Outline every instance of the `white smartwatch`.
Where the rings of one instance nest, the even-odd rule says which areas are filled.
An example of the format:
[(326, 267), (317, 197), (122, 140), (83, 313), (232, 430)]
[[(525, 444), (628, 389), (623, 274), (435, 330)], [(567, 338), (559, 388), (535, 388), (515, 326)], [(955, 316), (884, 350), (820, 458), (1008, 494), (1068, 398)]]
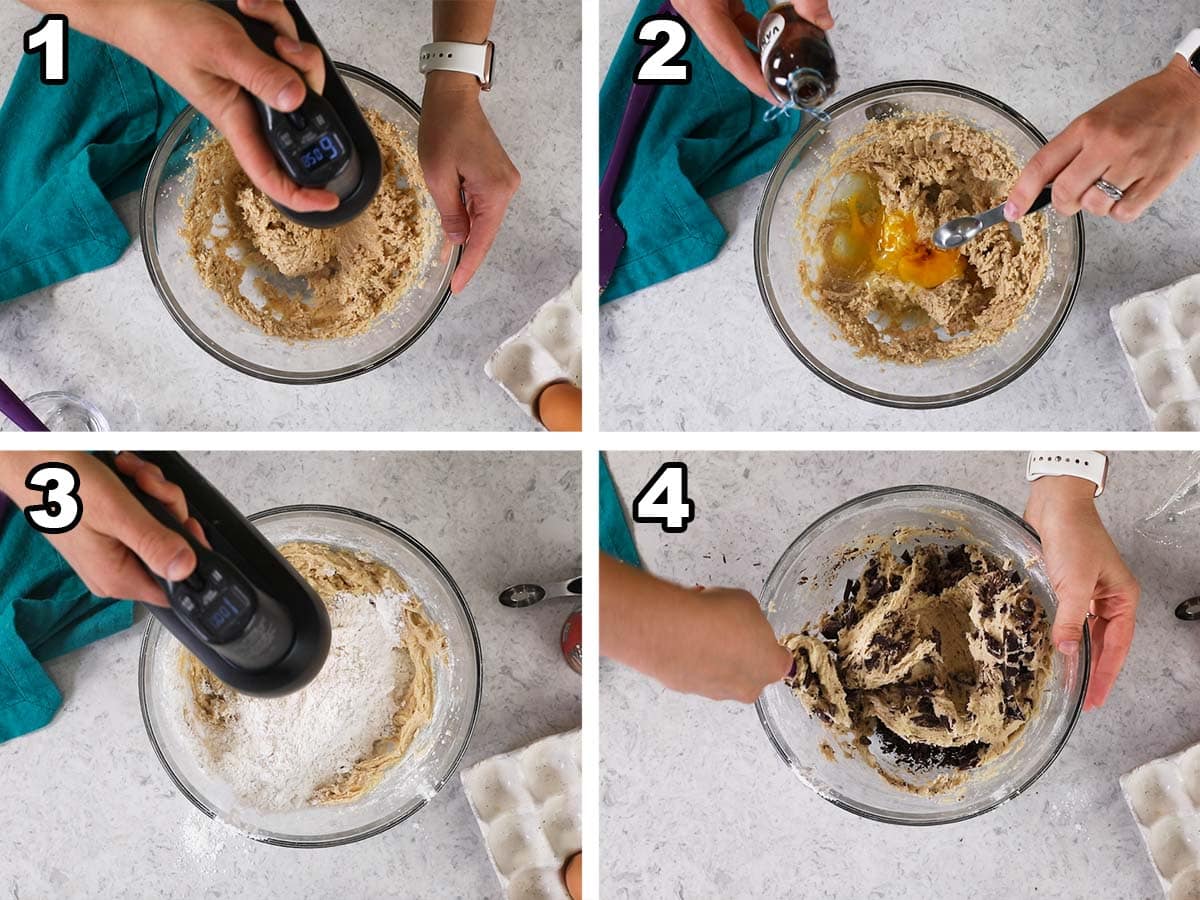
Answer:
[(1094, 451), (1034, 451), (1029, 454), (1027, 465), (1026, 480), (1032, 482), (1047, 476), (1072, 476), (1092, 482), (1096, 487), (1094, 496), (1099, 497), (1104, 491), (1108, 469), (1108, 460), (1105, 454)]
[(436, 42), (424, 45), (420, 50), (419, 61), (419, 71), (423, 75), (433, 71), (451, 71), (474, 75), (479, 81), (483, 91), (491, 90), (493, 83), (494, 57), (494, 42), (488, 41), (482, 44), (474, 44), (458, 42)]
[(1200, 76), (1200, 27), (1188, 33), (1176, 48), (1175, 53), (1181, 55), (1196, 74)]

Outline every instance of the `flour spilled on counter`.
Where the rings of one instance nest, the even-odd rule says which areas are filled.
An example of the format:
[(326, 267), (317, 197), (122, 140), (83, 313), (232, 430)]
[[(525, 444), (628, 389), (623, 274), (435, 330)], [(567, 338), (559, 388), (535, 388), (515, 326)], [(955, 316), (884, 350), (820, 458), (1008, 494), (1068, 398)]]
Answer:
[(267, 699), (240, 695), (224, 685), (182, 648), (179, 668), (183, 680), (185, 732), (194, 744), (195, 755), (247, 805), (269, 811), (297, 809), (309, 804), (347, 802), (370, 790), (406, 754), (417, 733), (431, 720), (435, 701), (434, 659), (445, 654), (445, 638), (440, 629), (425, 617), (420, 602), (397, 572), (377, 561), (344, 549), (316, 543), (297, 542), (280, 547), (282, 553), (312, 585), (328, 608), (331, 625), (331, 648), (323, 669), (308, 686), (284, 697)]
[(226, 861), (226, 849), (230, 836), (241, 834), (217, 819), (210, 819), (197, 813), (188, 816), (181, 822), (176, 832), (176, 838), (193, 864), (206, 874), (216, 874), (217, 863)]

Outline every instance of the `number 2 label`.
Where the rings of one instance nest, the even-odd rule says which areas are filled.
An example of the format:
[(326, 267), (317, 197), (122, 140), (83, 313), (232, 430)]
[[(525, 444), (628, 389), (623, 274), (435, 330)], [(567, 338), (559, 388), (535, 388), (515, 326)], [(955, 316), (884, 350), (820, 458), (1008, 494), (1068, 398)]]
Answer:
[(656, 47), (653, 51), (646, 54), (635, 71), (634, 83), (690, 84), (692, 76), (691, 62), (678, 59), (691, 42), (691, 32), (681, 20), (671, 16), (650, 16), (640, 22), (634, 35), (637, 43)]
[(81, 519), (83, 508), (82, 501), (78, 494), (80, 483), (78, 474), (75, 469), (64, 463), (51, 462), (41, 464), (32, 469), (26, 479), (25, 486), (31, 490), (41, 490), (43, 503), (26, 507), (23, 511), (26, 519), (34, 529), (47, 534), (61, 534), (74, 528)]
[(67, 82), (67, 60), (68, 22), (67, 16), (60, 14), (46, 14), (36, 27), (24, 33), (24, 52), (28, 54), (41, 53), (41, 82), (50, 85), (61, 85)]
[(687, 495), (687, 466), (681, 462), (668, 462), (663, 464), (634, 500), (632, 509), (634, 522), (660, 525), (664, 531), (670, 533), (684, 533), (689, 523), (695, 519), (695, 504)]

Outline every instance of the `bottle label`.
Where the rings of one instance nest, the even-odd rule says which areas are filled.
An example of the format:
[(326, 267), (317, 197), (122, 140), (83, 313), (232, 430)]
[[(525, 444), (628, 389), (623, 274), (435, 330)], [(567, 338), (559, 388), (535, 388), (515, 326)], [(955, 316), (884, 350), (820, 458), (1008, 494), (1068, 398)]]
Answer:
[(765, 65), (765, 61), (777, 43), (785, 27), (786, 22), (781, 14), (772, 12), (765, 16), (760, 23), (759, 34), (759, 45), (760, 59)]

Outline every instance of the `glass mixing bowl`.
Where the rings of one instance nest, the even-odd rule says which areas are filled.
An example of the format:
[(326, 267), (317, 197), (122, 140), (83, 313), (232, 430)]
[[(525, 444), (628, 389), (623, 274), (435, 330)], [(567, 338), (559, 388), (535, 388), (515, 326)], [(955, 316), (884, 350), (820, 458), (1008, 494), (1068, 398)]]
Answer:
[[(768, 687), (755, 706), (772, 745), (800, 780), (831, 803), (867, 818), (895, 824), (918, 825), (946, 824), (979, 815), (1026, 790), (1050, 765), (1066, 743), (1081, 710), (1089, 673), (1090, 647), (1086, 629), (1081, 650), (1073, 664), (1056, 651), (1053, 655), (1053, 670), (1039, 708), (1008, 753), (973, 770), (962, 788), (934, 796), (919, 796), (892, 786), (863, 760), (835, 750), (832, 761), (823, 754), (820, 744), (835, 746), (831, 732), (810, 713), (782, 681)], [(902, 527), (949, 529), (953, 536), (921, 535), (922, 543), (952, 545), (970, 541), (999, 556), (1013, 559), (1052, 621), (1057, 605), (1036, 534), (1023, 520), (1003, 507), (966, 491), (916, 484), (866, 494), (831, 511), (809, 526), (789, 547), (769, 575), (761, 600), (777, 635), (797, 632), (837, 605), (846, 579), (859, 578), (865, 566), (865, 557), (840, 552), (870, 535), (888, 535)], [(914, 775), (878, 754), (872, 756), (884, 768), (901, 774), (912, 784)]]
[[(804, 245), (800, 210), (813, 182), (819, 184), (811, 208), (822, 210), (832, 199), (838, 181), (828, 177), (829, 159), (836, 147), (860, 132), (871, 118), (904, 113), (942, 112), (993, 133), (1012, 148), (1020, 162), (1025, 162), (1047, 141), (1025, 118), (996, 99), (966, 87), (941, 82), (900, 81), (869, 88), (828, 107), (829, 124), (813, 120), (796, 135), (770, 175), (757, 216), (754, 241), (756, 273), (761, 294), (778, 331), (801, 361), (828, 383), (860, 399), (900, 408), (929, 408), (949, 406), (984, 397), (1013, 381), (1037, 361), (1059, 332), (1072, 306), (1084, 259), (1083, 217), (1061, 218), (1051, 210), (1040, 214), (1048, 216), (1049, 268), (1038, 291), (1016, 326), (994, 345), (954, 358), (912, 366), (860, 355), (839, 334), (837, 326), (810, 301), (797, 274), (801, 259), (819, 267), (820, 257)], [(806, 226), (814, 230), (820, 223), (810, 216)]]
[[(270, 381), (292, 384), (326, 383), (358, 375), (385, 364), (407, 349), (427, 330), (449, 299), (451, 277), (462, 249), (445, 243), (431, 196), (424, 192), (422, 204), (434, 214), (430, 248), (419, 283), (390, 310), (376, 318), (367, 331), (350, 337), (296, 342), (269, 336), (234, 312), (200, 280), (180, 232), (184, 210), (180, 201), (190, 195), (194, 177), (188, 158), (213, 131), (208, 121), (190, 107), (176, 119), (153, 155), (141, 197), (141, 234), (143, 253), (152, 281), (172, 317), (195, 343), (225, 364), (241, 372)], [(363, 70), (338, 62), (337, 67), (360, 106), (376, 110), (415, 140), (421, 109), (399, 89)]]
[(228, 786), (202, 767), (186, 737), (181, 712), (172, 702), (171, 677), (177, 666), (181, 645), (152, 617), (143, 639), (139, 665), (139, 686), (142, 714), (152, 746), (177, 788), (204, 813), (268, 844), (305, 848), (337, 846), (376, 835), (409, 818), (427, 804), (452, 776), (466, 751), (478, 713), (482, 678), (480, 649), (473, 618), (457, 585), (435, 557), (417, 541), (385, 521), (349, 509), (321, 506), (291, 506), (265, 511), (250, 518), (275, 546), (293, 540), (313, 541), (354, 549), (399, 571), (422, 601), (427, 615), (442, 628), (447, 638), (449, 663), (436, 665), (436, 702), (432, 721), (419, 733), (407, 755), (371, 791), (350, 803), (309, 807), (283, 812), (263, 812), (238, 803)]

